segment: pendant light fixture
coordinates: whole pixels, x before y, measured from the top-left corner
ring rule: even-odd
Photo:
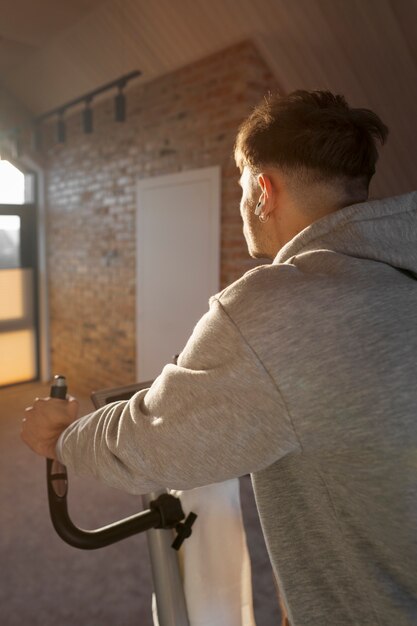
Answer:
[[[126,119],[126,100],[123,89],[126,83],[122,82],[118,84],[118,92],[115,98],[115,121],[120,122],[124,122]]]
[[[83,111],[83,130],[85,134],[91,134],[93,131],[93,111],[91,107],[92,97],[85,98],[85,107]]]
[[[66,142],[66,123],[64,118],[65,112],[65,108],[62,109],[58,111],[57,133],[57,139],[58,143],[63,144]]]

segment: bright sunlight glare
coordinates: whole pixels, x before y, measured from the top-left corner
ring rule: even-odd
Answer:
[[[20,230],[20,217],[13,215],[0,215],[0,230],[12,231],[16,231]]]
[[[8,161],[4,160],[0,160],[0,204],[24,204],[24,174]]]

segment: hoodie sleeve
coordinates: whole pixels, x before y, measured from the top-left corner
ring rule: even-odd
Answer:
[[[189,489],[262,470],[298,446],[284,403],[278,389],[260,361],[217,299],[213,297],[210,302],[210,310],[197,324],[176,365],[166,365],[149,390],[142,390],[126,402],[116,402],[80,419],[63,432],[58,443],[57,454],[61,461],[76,473],[92,475],[113,487],[139,494],[162,488]]]

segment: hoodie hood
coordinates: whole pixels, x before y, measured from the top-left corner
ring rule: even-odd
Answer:
[[[410,273],[417,279],[417,191],[403,195],[379,200],[374,200],[346,207],[315,222],[297,235],[281,249],[273,263],[290,263],[293,257],[302,253],[320,250],[331,250],[344,255],[381,262]]]

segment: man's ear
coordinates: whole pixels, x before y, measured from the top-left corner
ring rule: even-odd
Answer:
[[[257,207],[259,207],[259,214],[261,221],[267,221],[272,214],[277,214],[280,206],[280,195],[282,190],[281,181],[275,174],[275,172],[271,173],[264,173],[266,172],[258,174],[257,180],[261,193]]]
[[[272,185],[271,178],[267,174],[261,173],[257,175],[257,181],[259,186],[260,186],[262,194],[264,198],[264,204],[271,198],[272,190]]]

